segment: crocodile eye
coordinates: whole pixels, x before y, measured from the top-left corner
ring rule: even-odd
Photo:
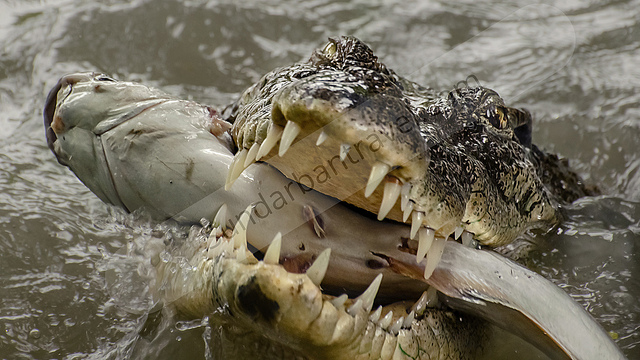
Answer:
[[[486,116],[490,123],[495,127],[499,129],[503,129],[507,127],[507,118],[505,114],[505,109],[502,107],[498,107],[491,105],[486,112]]]
[[[324,53],[329,56],[333,56],[336,52],[337,51],[337,47],[335,43],[333,42],[329,42],[323,49],[323,53]]]

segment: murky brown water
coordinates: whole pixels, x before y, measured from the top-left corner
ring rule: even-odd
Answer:
[[[432,87],[451,88],[460,80],[475,81],[497,90],[510,103],[527,107],[536,116],[535,143],[569,158],[576,169],[589,181],[601,187],[607,195],[579,200],[568,208],[570,218],[557,233],[548,237],[548,247],[531,261],[533,267],[565,289],[617,337],[618,344],[631,359],[640,359],[640,94],[640,3],[636,1],[565,2],[562,6],[480,3],[377,1],[334,2],[322,0],[303,3],[204,1],[9,1],[0,2],[0,236],[0,358],[21,359],[39,358],[91,359],[136,357],[157,358],[215,358],[218,353],[203,341],[203,335],[224,347],[224,335],[195,321],[168,325],[159,341],[149,343],[141,328],[149,305],[144,297],[136,296],[136,283],[114,294],[101,271],[103,254],[113,253],[132,239],[149,234],[155,225],[143,218],[125,215],[101,203],[68,170],[58,165],[45,144],[41,112],[46,93],[62,74],[86,70],[99,70],[124,80],[140,80],[180,96],[215,105],[227,104],[267,70],[304,59],[329,36],[353,34],[368,42],[391,68],[405,76]]]

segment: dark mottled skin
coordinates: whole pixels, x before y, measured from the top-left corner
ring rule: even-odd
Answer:
[[[237,295],[238,305],[243,312],[249,316],[255,318],[259,317],[267,321],[273,321],[279,309],[279,306],[277,302],[268,298],[260,289],[260,285],[256,281],[254,276],[245,284],[238,287]]]
[[[439,93],[401,78],[379,61],[368,46],[351,36],[330,40],[323,50],[314,52],[309,61],[270,72],[242,95],[241,99],[225,111],[226,118],[235,124],[232,133],[239,147],[247,149],[255,142],[262,143],[270,126],[284,126],[289,120],[298,123],[303,129],[297,141],[321,130],[337,143],[373,145],[371,138],[378,143],[373,162],[380,161],[391,166],[390,175],[411,186],[409,197],[415,209],[426,213],[423,225],[431,227],[442,236],[448,236],[456,226],[462,226],[484,245],[495,246],[507,244],[528,228],[553,226],[559,221],[558,204],[590,193],[565,163],[553,155],[547,155],[531,143],[531,115],[525,110],[508,107],[494,90],[483,88],[459,88],[449,92]],[[367,199],[362,195],[368,174],[338,174],[334,182],[313,185],[316,190],[349,202],[372,212],[377,212],[382,192]],[[294,173],[311,173],[312,167],[296,161],[303,158],[316,165],[315,159],[326,159],[340,150],[324,144],[319,147],[302,146],[281,158],[277,156],[265,157],[267,161],[287,175]],[[398,209],[387,217],[401,222],[401,214]]]

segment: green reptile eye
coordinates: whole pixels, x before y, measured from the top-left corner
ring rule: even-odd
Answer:
[[[495,127],[499,129],[503,129],[507,127],[507,117],[505,113],[505,109],[501,107],[496,107],[492,105],[486,112],[486,115],[490,123]]]
[[[336,53],[337,49],[337,47],[335,43],[334,42],[330,42],[324,47],[323,51],[326,55],[331,56],[332,56]]]

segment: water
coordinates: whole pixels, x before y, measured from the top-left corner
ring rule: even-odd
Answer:
[[[101,203],[68,170],[58,165],[45,144],[41,111],[46,94],[62,74],[86,70],[103,71],[123,80],[139,80],[185,98],[216,105],[227,104],[264,72],[305,58],[329,36],[353,34],[368,42],[387,65],[411,79],[438,88],[453,88],[459,81],[476,82],[495,89],[512,104],[527,107],[536,117],[534,141],[545,149],[566,156],[585,179],[603,189],[604,196],[581,199],[567,208],[569,218],[557,232],[546,236],[546,244],[529,265],[552,280],[583,304],[612,335],[630,359],[640,359],[640,151],[640,5],[638,1],[573,1],[554,6],[479,2],[456,3],[431,1],[414,4],[393,0],[343,2],[322,0],[293,4],[276,2],[188,1],[2,1],[0,6],[0,164],[0,358],[25,359],[37,358],[94,359],[132,356],[152,358],[216,358],[219,351],[203,341],[203,336],[223,348],[228,334],[200,322],[174,324],[161,321],[159,339],[149,343],[144,331],[150,302],[135,291],[109,292],[102,259],[138,239],[152,236],[155,225],[142,214],[128,216]],[[131,279],[133,288],[144,289],[144,281]]]

